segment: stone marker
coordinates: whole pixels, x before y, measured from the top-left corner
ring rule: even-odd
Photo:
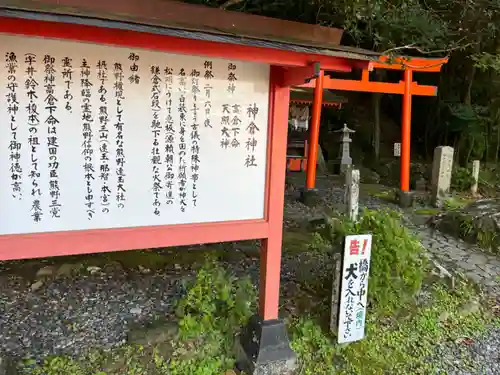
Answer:
[[[480,161],[478,160],[474,160],[472,166],[472,176],[474,180],[474,182],[471,187],[471,193],[476,196],[478,189],[479,172],[480,166]]]
[[[331,306],[330,329],[331,333],[337,336],[338,330],[337,331],[340,297],[341,280],[342,266],[342,258],[341,253],[333,253],[333,276],[332,291]]]
[[[359,191],[360,175],[359,170],[348,169],[346,176],[346,212],[350,220],[356,221],[358,217],[359,205]]]
[[[431,191],[432,203],[437,207],[441,207],[446,197],[449,193],[452,171],[454,148],[447,146],[440,146],[435,149],[434,154],[432,173]]]

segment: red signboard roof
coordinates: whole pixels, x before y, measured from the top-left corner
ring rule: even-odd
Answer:
[[[218,35],[237,36],[247,38],[296,44],[306,46],[322,48],[330,48],[340,45],[343,29],[332,28],[259,16],[173,1],[165,0],[123,0],[117,1],[95,0],[2,0],[0,5],[4,8],[85,17],[98,18],[104,20],[127,22],[144,25],[203,32]]]

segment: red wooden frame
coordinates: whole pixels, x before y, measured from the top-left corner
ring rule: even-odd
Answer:
[[[397,94],[404,95],[406,88],[406,84],[404,80],[402,80],[396,83],[383,82],[369,81],[367,73],[369,72],[366,68],[363,72],[362,79],[360,80],[341,79],[331,78],[327,76],[324,77],[323,88],[328,89],[342,91],[369,92],[374,93]],[[420,85],[416,82],[412,81],[410,87],[410,91],[411,95],[426,96],[437,96],[437,86]],[[300,87],[307,87],[312,88],[316,87],[316,78],[307,83],[300,85]]]
[[[269,97],[269,110],[267,156],[264,218],[260,220],[251,220],[196,224],[155,226],[113,229],[87,230],[0,236],[0,260],[7,260],[104,252],[142,248],[163,247],[255,239],[262,239],[260,306],[262,320],[278,319],[278,309],[285,179],[287,138],[290,89],[284,85],[286,71],[290,74],[290,70],[271,65]],[[156,35],[86,26],[36,21],[17,20],[6,18],[0,18],[0,32],[4,33],[65,39],[152,49],[171,52],[255,61],[269,64],[283,57],[287,61],[279,61],[300,65],[308,61],[308,56],[280,51],[269,52],[265,49],[221,44],[184,39]],[[299,69],[298,72],[308,73],[308,69]],[[293,73],[295,77],[301,74]]]
[[[448,58],[433,58],[425,59],[427,58],[409,57],[400,56],[393,58],[387,56],[383,56],[379,58],[379,62],[374,62],[370,63],[370,70],[374,68],[393,70],[402,70],[411,69],[415,71],[422,72],[440,72],[443,65],[448,62]]]

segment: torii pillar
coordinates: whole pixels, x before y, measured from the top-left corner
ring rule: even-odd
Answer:
[[[312,107],[312,115],[309,130],[309,135],[306,176],[306,181],[305,188],[302,192],[301,199],[305,204],[313,204],[315,200],[316,194],[315,184],[318,152],[320,125],[321,114],[323,98],[324,70],[320,70],[315,82],[314,91],[314,95]]]
[[[404,89],[402,107],[401,147],[400,168],[400,181],[399,202],[402,207],[408,207],[412,205],[412,197],[410,191],[410,160],[411,138],[411,114],[412,98],[411,87],[413,79],[413,70],[408,68],[404,70]]]

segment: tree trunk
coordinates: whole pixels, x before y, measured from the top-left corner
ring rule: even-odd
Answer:
[[[317,159],[317,168],[319,172],[324,174],[327,170],[326,162],[322,151],[321,145],[318,144]]]
[[[372,142],[374,153],[375,160],[378,162],[380,157],[380,142],[381,134],[380,111],[381,100],[383,94],[379,93],[373,93],[372,96],[372,102],[374,119],[373,130]],[[374,75],[375,73],[375,81],[383,81],[387,75],[385,70],[376,69]]]
[[[466,87],[463,99],[463,103],[469,105],[471,105],[472,98],[471,97],[472,93],[472,89],[475,78],[476,72],[476,65],[475,63],[471,58],[470,63],[470,69],[468,75],[467,73],[466,82]],[[474,49],[475,54],[479,54],[481,51],[480,46],[481,48],[481,42],[480,37],[478,37],[478,39]]]
[[[472,138],[471,143],[469,147],[469,148],[465,162],[465,166],[466,166],[470,163],[469,162],[475,143],[475,139],[474,137],[470,137]]]
[[[375,160],[378,162],[380,158],[380,104],[382,95],[383,94],[379,93],[372,94],[373,114],[374,114],[373,135],[372,141],[374,152]]]
[[[471,98],[472,88],[475,76],[476,70],[476,68],[474,64],[473,64],[471,68],[467,77],[467,83],[463,101],[464,104],[471,105]]]
[[[498,161],[500,149],[500,127],[498,124],[497,126],[497,140],[496,145],[495,160],[495,164],[498,164]]]

